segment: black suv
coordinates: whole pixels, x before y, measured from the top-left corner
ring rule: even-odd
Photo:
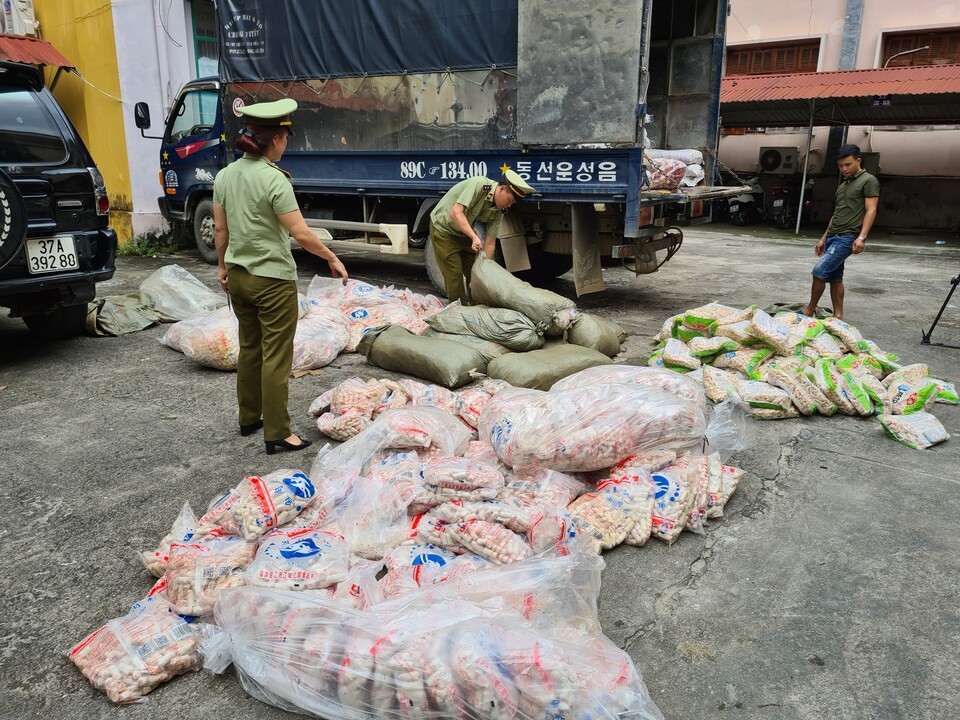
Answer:
[[[71,337],[84,331],[88,303],[95,297],[95,283],[113,277],[117,247],[116,233],[108,227],[109,203],[103,179],[77,132],[50,92],[44,87],[41,72],[28,65],[0,61],[0,306],[9,307],[12,316],[20,316],[34,333],[51,338]]]

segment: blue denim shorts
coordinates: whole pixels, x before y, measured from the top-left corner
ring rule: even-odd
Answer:
[[[831,235],[826,238],[824,252],[812,270],[813,276],[826,282],[842,281],[844,270],[844,262],[852,253],[852,248],[856,235],[852,233]]]

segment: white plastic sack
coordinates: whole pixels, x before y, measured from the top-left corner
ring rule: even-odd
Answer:
[[[150,302],[165,321],[178,321],[209,313],[226,305],[225,294],[212,291],[195,277],[179,265],[173,264],[160,268],[143,281],[140,288],[141,295]]]

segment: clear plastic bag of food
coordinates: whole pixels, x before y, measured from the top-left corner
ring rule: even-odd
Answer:
[[[920,384],[928,378],[930,373],[928,364],[916,363],[899,367],[881,380],[885,386],[889,387],[894,384],[898,384],[905,383],[909,385],[915,385]]]
[[[292,530],[281,528],[272,531],[261,539],[255,559],[244,571],[244,576],[248,584],[263,587],[293,590],[307,590],[324,588],[345,580],[348,567],[349,547],[343,535],[333,531],[308,528]]]
[[[206,537],[202,543],[172,543],[166,575],[167,584],[166,597],[181,615],[208,616],[212,613],[217,594],[225,588],[241,586],[245,584],[243,572],[253,560],[256,552],[256,544],[234,537]]]
[[[310,476],[316,479],[318,491],[324,513],[335,521],[342,515],[357,478],[364,474],[383,451],[390,449],[411,449],[431,451],[439,455],[460,456],[471,437],[468,427],[458,418],[438,408],[418,406],[410,406],[383,411],[366,430],[333,449],[328,446],[321,449],[310,470]]]
[[[198,521],[188,501],[182,507],[170,531],[161,539],[155,551],[145,551],[140,553],[140,557],[146,567],[154,576],[159,578],[164,575],[169,559],[169,551],[171,543],[175,542],[186,543],[194,536],[198,526]]]
[[[180,350],[189,358],[200,365],[226,371],[236,370],[239,353],[238,321],[229,307],[224,307],[196,321],[190,320],[190,326],[182,331],[179,338]]]
[[[200,669],[201,659],[199,653],[200,637],[196,627],[189,624],[177,614],[173,605],[160,598],[156,598],[147,603],[139,604],[127,615],[111,620],[68,651],[67,656],[97,689],[102,690],[113,703],[139,702],[160,684],[180,674]]]
[[[720,403],[737,393],[736,385],[738,381],[738,377],[735,373],[719,368],[707,365],[703,367],[704,389],[707,396],[710,400],[716,403]]]
[[[790,326],[775,319],[759,308],[754,314],[747,328],[748,333],[760,339],[765,343],[782,354],[787,354],[792,350]]]
[[[595,491],[579,496],[568,508],[578,534],[583,534],[595,544],[596,551],[612,548],[625,541],[639,523],[644,523],[647,538],[650,532],[651,515],[654,496],[654,488],[652,478],[638,467],[631,472],[618,474],[598,483]],[[642,532],[635,535],[635,545],[642,545],[647,541]]]
[[[915,384],[910,384],[906,380],[889,384],[887,392],[894,415],[906,415],[922,411],[928,411],[936,401],[938,386],[936,381],[929,378],[926,378]]]
[[[704,390],[688,376],[681,375],[664,368],[654,368],[622,364],[615,364],[589,368],[578,372],[559,381],[551,387],[551,392],[569,390],[602,384],[632,384],[659,389],[684,401],[692,402],[702,408],[706,408],[706,400]]]
[[[958,395],[957,387],[956,383],[943,380],[932,379],[937,383],[937,391],[936,402],[951,404],[956,404],[960,403],[960,395]]]
[[[769,360],[775,353],[773,348],[766,347],[752,348],[744,347],[743,349],[730,353],[724,353],[716,356],[712,362],[715,367],[740,371],[752,379],[757,380],[761,377],[760,370],[763,364]]]
[[[880,415],[879,420],[885,432],[893,439],[914,449],[926,449],[938,443],[948,440],[950,436],[937,418],[928,412],[920,411],[907,415]]]
[[[689,369],[694,370],[700,367],[701,363],[700,359],[692,354],[689,347],[684,343],[677,339],[671,339],[667,341],[664,349],[663,358],[665,364],[671,366],[677,366]]]
[[[844,356],[845,350],[830,332],[825,332],[808,341],[808,345],[816,351],[818,357],[834,360],[839,360]]]
[[[822,321],[828,332],[839,338],[850,352],[864,352],[869,350],[869,346],[857,328],[843,321],[833,317],[831,317]]]
[[[542,467],[563,471],[591,471],[610,467],[632,455],[655,448],[684,449],[698,447],[702,442],[706,425],[703,409],[654,388],[621,384],[603,384],[577,389],[544,393],[526,390],[507,390],[494,397],[481,416],[479,431],[481,438],[489,440],[505,463],[515,468]]]
[[[506,481],[505,496],[516,498],[527,508],[546,507],[558,507],[565,508],[576,498],[592,489],[591,484],[569,474],[544,468],[529,468],[527,469],[512,469],[505,475]]]
[[[589,635],[572,628],[531,625],[520,613],[505,607],[493,615],[485,606],[454,598],[437,603],[450,583],[439,583],[420,601],[404,596],[383,605],[377,615],[354,611],[324,598],[308,599],[291,593],[251,588],[234,590],[218,605],[217,620],[224,631],[226,650],[248,692],[275,705],[324,717],[400,720],[417,717],[510,717],[516,720],[540,720],[545,717],[632,717],[641,720],[662,720],[629,656],[600,635]],[[471,580],[485,571],[464,575]],[[390,606],[403,610],[390,614]]]
[[[691,339],[688,343],[689,350],[694,357],[702,359],[710,357],[719,353],[734,352],[740,348],[740,344],[729,338],[721,336],[715,336],[710,338],[704,338],[700,337]]]
[[[743,470],[732,466],[722,464],[717,456],[713,455],[709,457],[709,477],[708,486],[707,519],[723,516],[723,510],[730,497],[737,488],[744,474]]]
[[[313,482],[300,470],[282,469],[262,476],[247,476],[238,487],[213,510],[204,515],[199,522],[200,535],[213,526],[228,534],[237,535],[248,540],[256,539],[271,529],[289,523],[313,501],[317,493]]]
[[[326,366],[336,358],[345,348],[350,340],[349,325],[338,310],[321,305],[314,301],[308,303],[306,314],[298,320],[294,341],[294,348],[292,370],[310,370]]]
[[[737,392],[740,398],[752,408],[769,409],[785,411],[793,407],[791,396],[784,390],[764,382],[742,380],[737,383]]]
[[[676,540],[684,529],[701,533],[708,506],[709,478],[709,460],[703,456],[690,459],[682,459],[652,475],[654,486],[654,506],[651,524],[651,536],[671,544]]]

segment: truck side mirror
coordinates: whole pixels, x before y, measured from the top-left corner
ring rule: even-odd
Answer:
[[[150,128],[151,123],[149,107],[146,102],[137,102],[134,109],[135,119],[135,123],[138,128],[142,130]]]

